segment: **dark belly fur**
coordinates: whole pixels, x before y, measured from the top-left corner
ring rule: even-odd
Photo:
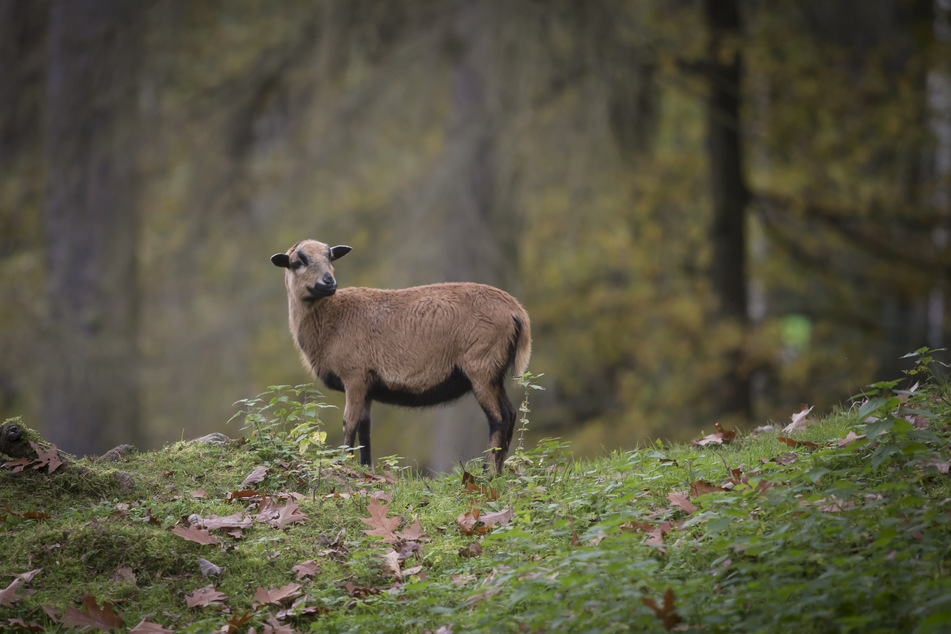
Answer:
[[[431,406],[455,400],[469,392],[472,388],[470,380],[459,368],[455,368],[451,375],[444,381],[422,392],[417,393],[404,390],[394,389],[386,385],[376,376],[370,385],[369,398],[378,402],[409,407],[422,407]],[[320,378],[328,388],[337,391],[344,391],[344,387],[339,377],[332,373],[328,373]]]

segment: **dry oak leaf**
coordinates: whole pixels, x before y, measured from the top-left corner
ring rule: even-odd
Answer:
[[[128,581],[134,584],[137,583],[137,577],[130,567],[119,567],[110,577],[110,581],[115,582]]]
[[[21,600],[25,596],[17,594],[17,590],[27,583],[38,573],[43,569],[39,568],[28,572],[15,575],[15,579],[10,583],[8,587],[0,591],[0,606],[8,607],[12,606],[13,602]]]
[[[168,629],[160,625],[150,622],[144,618],[134,627],[129,631],[133,634],[172,634],[173,630]]]
[[[725,490],[721,487],[702,480],[698,480],[690,484],[689,498],[695,498],[702,495]]]
[[[674,492],[671,492],[667,494],[666,498],[672,505],[688,514],[692,514],[698,510],[697,506],[690,502],[687,496],[683,494]]]
[[[307,515],[300,511],[300,507],[296,500],[288,499],[277,520],[281,527],[291,524],[302,523],[309,518]]]
[[[800,411],[791,415],[791,423],[787,425],[783,428],[783,432],[787,434],[805,427],[808,422],[813,422],[812,419],[806,419],[807,415],[811,412],[814,406],[809,406],[805,404],[800,404]]]
[[[296,597],[300,594],[301,586],[295,583],[292,583],[280,588],[273,588],[266,590],[259,586],[253,597],[262,604],[272,604],[277,605],[292,598]]]
[[[17,473],[22,471],[34,462],[33,460],[26,458],[19,458],[14,460],[3,463],[3,468],[10,469],[12,473]]]
[[[204,545],[214,545],[218,543],[217,537],[211,534],[206,530],[201,529],[194,525],[187,528],[181,527],[176,527],[172,529],[173,534],[177,535],[187,540],[195,542]]]
[[[227,599],[226,595],[216,590],[215,585],[209,585],[195,590],[192,594],[184,596],[188,607],[202,607],[214,604],[221,604]]]
[[[850,431],[844,439],[840,439],[836,442],[839,448],[843,448],[854,442],[868,438],[866,435],[857,435],[854,431]]]
[[[254,610],[247,610],[243,613],[239,614],[234,614],[228,621],[221,631],[224,634],[236,633],[240,631],[239,628],[248,622],[254,615]],[[254,631],[254,628],[250,628],[249,633]]]
[[[222,528],[246,528],[253,524],[253,519],[248,515],[241,513],[238,513],[227,516],[213,516],[201,519],[197,524],[209,531]]]
[[[482,495],[486,501],[495,501],[499,496],[498,492],[494,489],[486,485],[480,485],[476,482],[476,478],[470,472],[463,470],[462,484],[467,492]]]
[[[692,441],[692,446],[704,446],[710,444],[716,444],[718,445],[727,444],[733,441],[738,433],[734,430],[725,430],[718,422],[713,425],[717,431],[697,441]]]
[[[248,485],[263,481],[264,478],[268,471],[268,467],[262,466],[256,466],[252,471],[242,482],[239,487],[241,489],[245,489]]]
[[[481,514],[479,519],[487,528],[497,524],[501,527],[507,526],[513,516],[513,510],[511,508],[500,511]]]
[[[309,560],[300,563],[292,567],[292,571],[296,573],[298,580],[302,580],[307,577],[311,577],[317,574],[320,568],[320,564],[313,560]]]
[[[764,458],[760,458],[761,463],[765,464],[769,462],[774,462],[779,465],[790,465],[798,460],[797,454],[790,452],[784,452],[771,459]]]
[[[399,553],[392,550],[382,556],[382,565],[384,574],[392,578],[398,582],[402,582],[403,578],[403,574],[400,565]]]
[[[351,582],[344,583],[344,589],[348,595],[355,599],[363,599],[370,595],[376,595],[380,594],[380,589],[376,587],[364,586],[358,585]]]
[[[803,441],[797,440],[787,437],[782,436],[778,436],[777,439],[778,441],[782,442],[788,446],[794,448],[801,447],[805,447],[811,449],[818,449],[818,444],[808,441]]]
[[[671,630],[679,623],[680,618],[676,613],[674,603],[674,594],[672,588],[668,588],[664,595],[662,605],[658,606],[652,598],[646,597],[642,597],[642,602],[654,611],[656,616],[660,619],[666,629]]]
[[[7,607],[12,606],[14,602],[19,601],[25,598],[25,596],[17,594],[17,591],[25,584],[24,580],[17,578],[12,581],[6,588],[0,591],[0,606]]]
[[[12,629],[27,631],[41,632],[45,631],[45,628],[34,621],[27,623],[21,618],[11,618],[4,623],[0,623],[0,626],[5,625]]]
[[[52,516],[43,512],[33,511],[29,511],[24,513],[20,513],[13,510],[8,502],[4,501],[4,507],[6,512],[12,515],[26,519],[51,519]]]
[[[92,595],[84,595],[82,599],[84,610],[80,610],[72,606],[67,607],[66,611],[59,620],[60,624],[70,627],[90,627],[102,631],[110,631],[123,627],[124,622],[121,616],[115,614],[110,603],[105,600],[101,609]]]
[[[430,539],[422,528],[419,520],[417,516],[414,516],[414,522],[404,530],[395,532],[396,536],[405,541],[430,541]]]
[[[470,558],[479,556],[483,553],[483,549],[480,543],[476,541],[471,543],[467,546],[459,549],[458,554],[462,557]]]
[[[28,441],[32,448],[36,451],[37,455],[36,464],[33,468],[37,470],[46,466],[48,469],[48,473],[52,474],[58,467],[62,465],[62,461],[59,457],[58,450],[55,444],[51,444],[49,449],[45,450],[37,443],[33,441]]]
[[[278,506],[276,501],[270,496],[266,496],[258,505],[258,514],[254,519],[260,522],[264,522],[278,528],[283,528],[290,524],[303,524],[308,516],[300,512],[300,505],[292,498],[287,498],[284,503],[284,506]]]
[[[207,560],[199,557],[198,560],[199,567],[203,577],[212,576],[218,576],[223,572],[223,568],[218,566]]]
[[[290,607],[280,610],[275,615],[278,620],[286,620],[289,618],[298,618],[315,614],[324,614],[329,612],[328,608],[320,606],[307,605],[308,596],[305,596],[295,601]]]
[[[371,516],[368,518],[359,518],[362,522],[371,527],[371,530],[362,530],[363,533],[370,536],[379,536],[383,537],[385,543],[396,543],[399,539],[394,532],[400,525],[402,521],[402,516],[397,516],[390,518],[386,517],[388,510],[388,504],[381,504],[377,499],[371,499],[367,506],[367,511]]]
[[[253,498],[257,497],[261,494],[255,490],[243,489],[229,492],[226,496],[226,499],[230,501],[237,499]]]

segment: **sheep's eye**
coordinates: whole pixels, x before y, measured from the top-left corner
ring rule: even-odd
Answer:
[[[291,268],[295,271],[299,269],[303,266],[307,266],[309,261],[305,255],[301,253],[302,254],[298,254],[298,259],[291,263]]]

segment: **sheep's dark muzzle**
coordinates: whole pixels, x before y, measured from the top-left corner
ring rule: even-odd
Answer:
[[[306,290],[308,291],[309,295],[304,298],[305,301],[313,301],[325,297],[333,295],[337,288],[336,282],[325,284],[318,283],[312,286],[306,286]]]

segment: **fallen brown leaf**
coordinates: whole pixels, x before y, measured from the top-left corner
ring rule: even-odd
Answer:
[[[422,528],[418,517],[414,516],[414,522],[402,531],[396,531],[395,535],[401,539],[407,541],[430,541],[430,539]]]
[[[844,439],[839,439],[837,442],[838,447],[842,448],[847,446],[852,443],[857,441],[866,439],[868,437],[865,435],[857,435],[854,431],[850,431]]]
[[[674,492],[671,492],[667,494],[666,498],[672,505],[688,514],[692,514],[698,510],[697,506],[690,502],[687,496],[683,494]]]
[[[217,537],[211,534],[206,530],[201,529],[196,526],[189,526],[188,528],[180,527],[176,527],[172,529],[173,534],[177,535],[187,540],[204,545],[214,545],[218,543]]]
[[[679,623],[680,618],[676,613],[674,603],[674,594],[672,588],[668,588],[664,595],[662,605],[658,606],[652,598],[642,597],[642,603],[653,610],[658,619],[660,619],[666,629],[671,630]]]
[[[376,587],[358,585],[351,582],[344,583],[344,589],[348,595],[355,599],[363,599],[370,595],[376,595],[380,593],[380,589]]]
[[[299,504],[293,499],[289,498],[286,502],[284,507],[281,508],[276,518],[268,522],[273,526],[280,528],[293,524],[297,524],[302,523],[308,519],[307,515],[301,512]]]
[[[241,513],[238,513],[227,516],[213,516],[201,519],[197,525],[204,528],[209,531],[224,528],[246,528],[253,524],[253,519],[248,515]]]
[[[207,560],[199,557],[198,560],[199,567],[203,577],[212,576],[217,576],[221,574],[224,568],[218,566]]]
[[[487,501],[493,501],[497,499],[499,495],[497,491],[487,485],[479,485],[477,482],[475,477],[470,472],[463,470],[462,484],[467,492],[480,495]]]
[[[144,619],[129,631],[133,634],[172,634],[173,630],[165,628],[163,626],[150,622]]]
[[[818,449],[818,444],[808,441],[804,441],[796,440],[788,437],[780,436],[777,439],[782,442],[788,446],[795,448],[800,447],[805,447],[811,449]]]
[[[268,471],[268,468],[264,466],[257,466],[252,471],[242,482],[239,488],[244,489],[249,485],[263,481]]]
[[[723,488],[703,480],[698,480],[690,484],[689,498],[692,499],[705,494],[716,492],[725,490]]]
[[[19,601],[25,598],[25,596],[17,594],[17,591],[26,583],[23,579],[17,578],[12,581],[6,588],[0,591],[0,606],[7,607],[11,607],[15,601]]]
[[[362,530],[363,533],[370,536],[379,536],[383,537],[385,543],[396,543],[399,539],[394,531],[399,527],[402,521],[402,516],[387,517],[388,508],[388,504],[381,504],[377,499],[371,499],[367,506],[367,511],[371,517],[367,518],[359,518],[362,522],[371,527],[371,530]]]
[[[59,457],[58,450],[55,444],[51,444],[49,449],[44,450],[39,444],[33,441],[28,441],[32,448],[36,451],[37,455],[36,464],[32,467],[37,470],[46,466],[50,475],[59,468],[63,463]]]
[[[255,490],[243,489],[229,492],[226,496],[226,500],[232,500],[258,497],[261,494]]]
[[[255,600],[263,604],[271,604],[278,605],[300,594],[301,586],[295,583],[292,583],[280,588],[272,588],[266,591],[263,587],[259,587],[254,595]]]
[[[82,599],[84,611],[69,605],[59,621],[60,624],[70,627],[89,627],[103,631],[111,631],[118,628],[122,628],[124,624],[122,617],[114,613],[111,605],[108,601],[103,601],[103,606],[100,608],[95,598],[90,595],[84,595]]]
[[[300,563],[292,567],[292,571],[297,574],[297,579],[301,580],[307,577],[311,577],[315,575],[319,572],[320,567],[319,563],[313,560],[309,560]]]
[[[700,440],[692,441],[692,446],[705,446],[709,444],[716,444],[718,445],[727,444],[733,441],[738,433],[734,430],[725,430],[719,423],[715,423],[714,426],[717,431],[714,433],[707,436]]]
[[[513,510],[511,508],[500,511],[481,514],[479,520],[487,527],[491,527],[497,524],[501,527],[507,526],[513,516]]]
[[[800,404],[800,411],[791,415],[791,423],[787,425],[783,428],[783,433],[788,434],[792,432],[806,427],[807,423],[815,421],[811,419],[806,418],[812,410],[814,406],[809,406],[805,404]]]
[[[11,618],[4,623],[0,623],[0,625],[6,624],[11,629],[26,631],[39,632],[45,631],[45,628],[36,622],[32,621],[28,623],[21,618]]]
[[[133,571],[130,567],[120,567],[110,576],[110,581],[115,582],[127,581],[134,584],[137,582],[137,578]]]
[[[382,557],[382,565],[384,574],[392,578],[398,582],[402,582],[403,578],[403,574],[400,565],[399,553],[392,550],[385,553]]]
[[[223,603],[228,598],[224,594],[216,590],[215,585],[209,585],[195,590],[192,594],[184,596],[188,607],[202,607],[210,605]]]
[[[462,557],[470,558],[479,556],[483,553],[483,549],[480,543],[476,541],[474,541],[467,546],[459,549],[458,554]]]
[[[478,508],[472,508],[471,510],[461,514],[457,517],[456,522],[460,530],[463,535],[472,535],[477,533],[476,525],[479,521],[480,511]]]

